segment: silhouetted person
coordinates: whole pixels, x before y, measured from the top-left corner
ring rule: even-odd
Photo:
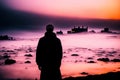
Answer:
[[[38,43],[36,55],[36,61],[38,66],[41,71],[40,80],[61,80],[61,74],[60,70],[62,55],[62,48],[60,39],[57,38],[55,33],[53,32],[54,28],[54,26],[50,24],[46,26],[46,32],[44,37],[40,38],[39,42]]]

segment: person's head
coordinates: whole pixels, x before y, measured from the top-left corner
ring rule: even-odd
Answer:
[[[48,24],[46,27],[46,31],[49,32],[53,32],[54,28],[55,27],[51,24]]]

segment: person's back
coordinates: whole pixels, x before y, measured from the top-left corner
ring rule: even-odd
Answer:
[[[62,53],[62,48],[60,40],[56,37],[55,33],[53,33],[53,29],[52,27],[54,26],[50,25],[47,25],[47,29],[46,27],[47,32],[46,32],[44,37],[40,38],[37,48],[36,57],[36,61],[38,65],[41,69],[41,80],[61,80],[60,65],[61,65]]]

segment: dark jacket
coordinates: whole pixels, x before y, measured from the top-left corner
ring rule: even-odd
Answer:
[[[59,68],[61,64],[62,54],[62,48],[60,39],[57,38],[55,34],[56,33],[50,32],[46,32],[44,37],[40,38],[40,39],[38,43],[36,54],[36,62],[38,66],[43,67],[58,67]]]

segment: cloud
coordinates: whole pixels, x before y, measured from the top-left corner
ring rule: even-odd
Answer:
[[[1,31],[8,30],[36,30],[41,28],[45,26],[46,24],[51,23],[58,27],[70,27],[74,25],[87,25],[91,26],[90,25],[95,27],[106,26],[111,26],[111,27],[116,29],[120,29],[120,20],[113,20],[97,19],[88,19],[72,18],[64,17],[54,16],[50,16],[41,14],[37,14],[33,13],[20,11],[16,10],[13,10],[9,8],[2,4],[0,6],[0,29]]]
[[[119,11],[120,4],[119,6],[120,0],[35,0],[37,1],[30,0],[4,0],[5,5],[9,7],[10,8],[23,11],[26,11],[39,14],[43,14],[57,16],[71,17],[86,18],[92,18],[109,19],[120,19],[120,9]]]

